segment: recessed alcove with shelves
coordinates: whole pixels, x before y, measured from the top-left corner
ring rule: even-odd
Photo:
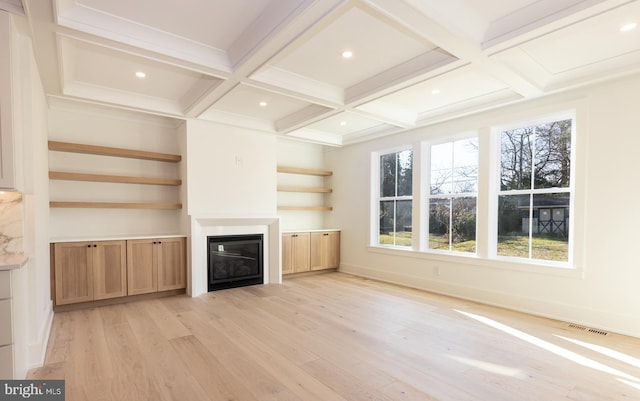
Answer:
[[[332,189],[326,186],[310,185],[289,185],[281,184],[282,180],[278,179],[278,192],[288,192],[312,194],[327,194],[332,193]],[[278,165],[276,171],[280,174],[289,174],[320,177],[322,178],[332,176],[333,172],[328,170],[304,168]],[[299,211],[329,211],[333,210],[332,206],[326,205],[320,205],[294,204],[290,205],[278,204],[278,210]]]
[[[133,149],[110,147],[86,144],[56,141],[49,141],[49,151],[73,153],[102,157],[135,159],[159,163],[177,163],[182,160],[181,155]],[[159,177],[136,175],[104,174],[98,174],[91,172],[61,171],[57,168],[49,172],[50,180],[87,182],[98,183],[146,185],[153,186],[167,186],[178,187],[183,183],[180,179],[172,177]],[[155,201],[140,201],[140,192],[128,191],[133,192],[134,198],[129,201],[114,201],[101,199],[83,200],[50,200],[50,208],[98,208],[121,209],[182,209],[182,204],[178,202],[169,202],[165,199]],[[178,198],[178,193],[176,189],[174,198]]]

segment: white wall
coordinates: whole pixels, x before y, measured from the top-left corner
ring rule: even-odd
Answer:
[[[170,119],[74,103],[57,101],[53,103],[49,115],[49,140],[176,154],[180,152],[178,128],[178,122]],[[70,238],[105,237],[119,235],[179,234],[181,211],[171,210],[137,209],[76,209],[52,208],[51,213],[51,239]],[[52,180],[50,184],[50,200],[61,201],[149,202],[180,203],[180,187],[167,186]],[[173,163],[52,151],[49,154],[49,169],[56,171],[152,177],[180,178],[180,163]]]
[[[636,134],[640,121],[640,77],[635,76],[626,79],[532,101],[415,130],[394,136],[329,151],[326,156],[327,168],[333,169],[334,211],[327,219],[327,224],[342,227],[341,270],[347,272],[429,290],[640,337],[640,290],[640,271],[637,260],[637,229],[640,225],[640,214],[637,209],[640,189],[637,184],[637,165],[640,136]],[[576,271],[567,271],[524,264],[414,252],[384,251],[369,246],[370,204],[370,153],[405,144],[419,144],[422,140],[478,129],[486,144],[491,125],[503,124],[577,107],[577,171],[576,213],[572,216],[576,221]],[[478,216],[480,236],[487,235],[487,215]]]
[[[186,122],[187,168],[187,211],[189,215],[196,216],[211,214],[230,216],[248,216],[265,215],[272,216],[276,214],[276,136],[268,134],[204,121],[190,120]]]
[[[16,378],[24,378],[28,369],[41,365],[44,360],[49,331],[52,318],[52,309],[50,289],[50,271],[48,237],[48,200],[47,149],[47,105],[35,62],[26,24],[23,18],[12,16],[15,30],[13,40],[16,51],[12,60],[15,74],[14,78],[15,102],[21,105],[15,109],[20,113],[15,119],[19,128],[15,132],[23,146],[16,151],[16,163],[21,164],[23,187],[23,251],[30,257],[24,268],[12,272],[14,312],[14,344],[15,372]]]

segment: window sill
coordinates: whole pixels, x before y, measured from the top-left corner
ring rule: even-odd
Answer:
[[[492,259],[480,257],[474,254],[454,254],[442,252],[424,251],[418,251],[410,248],[386,246],[368,245],[368,250],[375,253],[405,257],[456,264],[470,265],[485,268],[496,269],[508,271],[523,272],[562,277],[583,279],[583,269],[566,265],[551,264],[535,261],[526,261],[514,258],[498,258]]]

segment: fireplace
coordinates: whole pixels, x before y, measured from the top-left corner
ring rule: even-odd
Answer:
[[[208,291],[212,291],[230,288],[264,283],[263,252],[263,234],[252,234],[248,235],[207,236],[208,280]]]

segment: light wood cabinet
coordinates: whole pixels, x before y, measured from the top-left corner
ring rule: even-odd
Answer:
[[[310,270],[314,271],[319,270],[337,268],[339,267],[340,257],[340,232],[336,231],[330,231],[328,232],[312,232],[310,239]]]
[[[163,291],[175,289],[181,289],[186,287],[186,263],[185,238],[166,238],[158,241],[157,248],[158,256],[157,269],[158,291]]]
[[[305,232],[283,233],[282,238],[282,275],[304,272],[338,268],[340,259],[340,231],[326,231],[324,232]]]
[[[155,241],[148,239],[132,240],[127,241],[127,266],[128,288],[128,295],[133,295],[156,292],[158,288],[157,283],[157,254]]]
[[[282,236],[282,273],[285,274],[295,273],[309,271],[310,267],[309,251],[310,241],[310,236],[308,232],[301,232],[297,233],[284,233]]]
[[[56,305],[60,305],[119,297],[127,295],[126,262],[126,241],[75,242],[54,244],[55,300]]]
[[[176,289],[186,288],[186,269],[185,238],[158,238],[153,239],[127,240],[127,261],[128,295],[134,295]]]

